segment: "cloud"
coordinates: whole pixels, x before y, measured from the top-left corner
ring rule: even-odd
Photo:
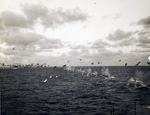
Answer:
[[[138,25],[142,25],[147,28],[148,27],[150,27],[150,16],[146,18],[144,18],[142,19],[137,22]]]
[[[144,43],[137,43],[137,46],[142,48],[150,48],[150,43],[142,44]],[[150,50],[150,49],[149,49],[149,50]]]
[[[109,44],[110,47],[121,47],[119,46],[123,47],[121,46],[127,46],[125,47],[130,46],[136,44],[137,40],[136,42],[136,37],[135,36],[138,32],[139,31],[133,32],[125,32],[119,29],[117,30],[112,34],[109,34],[108,37],[105,38],[114,44]]]
[[[150,53],[150,50],[148,49],[134,49],[136,50],[132,50],[131,52],[140,53]]]
[[[132,50],[130,54],[129,54],[131,58],[134,57],[134,60],[135,58],[137,62],[140,61],[144,62],[145,65],[148,60],[149,54],[150,54],[150,50],[148,49],[143,49],[145,48],[142,49],[138,49]],[[132,54],[132,55],[131,56],[131,54]]]
[[[61,40],[59,39],[51,38],[47,38],[42,35],[39,34],[34,32],[28,32],[28,31],[26,32],[18,30],[12,29],[6,29],[8,30],[4,30],[0,32],[0,36],[1,38],[0,42],[3,43],[4,43],[8,46],[20,47],[24,48],[22,47],[32,46],[34,47],[35,45],[42,49],[50,49],[55,48],[53,49],[63,47],[63,44]]]
[[[82,45],[67,45],[72,49],[81,49],[86,47]]]
[[[30,4],[30,5],[26,3],[27,4],[23,4],[22,6],[22,10],[24,13],[25,15],[26,13],[27,18],[31,19],[29,20],[34,20],[40,17],[46,16],[49,11],[47,7],[42,4],[38,3],[39,4]]]
[[[81,55],[80,51],[76,50],[71,50],[69,53],[70,56],[80,56]]]
[[[85,21],[88,17],[81,9],[77,8],[73,9],[65,10],[64,9],[60,7],[57,9],[49,9],[42,4],[34,4],[32,5],[27,4],[23,5],[23,11],[24,13],[27,17],[30,22],[30,23],[34,24],[37,20],[38,19],[40,19],[41,24],[45,27],[55,27],[62,24],[67,23],[79,21]]]
[[[1,26],[10,27],[23,27],[23,28],[28,26],[27,22],[27,18],[26,20],[25,16],[18,14],[16,14],[10,11],[5,11],[1,13],[1,17],[0,22],[1,22]]]
[[[25,4],[23,5],[22,6],[22,10],[25,15],[27,18],[28,23],[32,25],[36,23],[37,19],[44,17],[43,18],[45,17],[45,19],[49,11],[47,7],[42,4],[36,4],[28,5],[30,4]],[[50,18],[49,21],[51,20]]]
[[[137,46],[143,48],[150,48],[150,34],[148,29],[143,29],[143,30],[138,32],[138,38],[136,42],[137,42]]]
[[[81,58],[82,60],[82,58],[86,60],[89,59],[87,60],[91,59],[89,60],[96,59],[97,60],[101,57],[102,58],[106,58],[119,56],[123,54],[124,53],[120,50],[115,52],[116,51],[113,51],[109,50],[104,47],[100,48],[94,47],[90,48],[92,47],[84,47],[81,49],[73,49],[69,52],[70,56],[77,56]]]
[[[3,54],[7,55],[8,56],[22,56],[29,57],[27,56],[31,57],[29,56],[35,56],[36,53],[32,48],[28,50],[24,50],[20,48],[15,48],[13,51],[12,48],[6,48],[1,50]]]
[[[63,42],[59,39],[51,38],[46,37],[40,34],[33,32],[33,29],[35,32],[37,28],[33,28],[37,25],[42,26],[46,28],[51,28],[68,23],[86,21],[88,17],[88,15],[79,8],[71,9],[66,10],[60,7],[56,9],[50,9],[45,6],[42,4],[25,4],[21,5],[22,9],[20,14],[10,11],[3,11],[0,15],[0,29],[3,31],[0,31],[0,37],[1,37],[0,41],[0,45],[2,45],[1,49],[1,53],[2,57],[6,59],[8,57],[12,59],[8,60],[10,63],[12,60],[19,61],[28,60],[30,57],[40,55],[42,56],[46,54],[56,56],[61,55],[65,50],[61,51],[60,47],[61,48],[64,48],[65,46]],[[86,49],[81,49],[84,50]]]
[[[109,46],[110,44],[106,42],[102,41],[104,40],[99,39],[99,40],[94,41],[93,46],[92,44],[91,48],[104,48],[105,46]]]
[[[81,57],[86,54],[89,54],[90,53],[89,49],[90,51],[90,48],[82,45],[78,45],[76,46],[70,47],[71,51],[69,53],[70,56],[76,56]]]
[[[136,34],[137,32],[139,36],[144,35],[146,35],[150,34],[149,30],[148,32],[147,30],[146,28],[146,30],[136,31]]]
[[[98,51],[99,55],[106,57],[111,56],[109,57],[114,57],[119,56],[123,54],[124,53],[120,50],[116,52],[110,50],[104,49],[99,49]]]
[[[111,46],[114,46],[112,47],[125,46],[130,46],[134,44],[135,44],[136,40],[135,38],[131,38],[127,39],[124,39],[120,41],[115,42],[115,44]]]
[[[138,21],[137,24],[140,25],[144,26],[143,30],[139,31],[137,31],[138,35],[137,44],[138,47],[145,48],[150,48],[150,29],[149,31],[150,23],[150,16],[146,17],[148,18],[144,18]]]
[[[53,49],[62,48],[63,46],[63,44],[61,40],[59,39],[53,39],[47,38],[43,38],[39,40],[37,44],[40,48],[41,49]]]
[[[143,48],[149,48],[150,46],[150,35],[149,30],[145,29],[141,30],[142,31],[129,32],[125,32],[119,29],[117,30],[112,34],[109,34],[107,38],[106,39],[111,41],[112,43],[113,41],[113,44],[109,44],[110,47],[118,47],[127,46],[125,47],[130,46],[135,45],[135,46]]]
[[[3,33],[1,35],[1,42],[3,42],[10,46],[14,45],[18,46],[16,45],[28,45],[26,44],[30,45],[28,44],[34,44],[42,38],[42,36],[38,34],[29,32],[25,33],[20,32],[20,31],[13,30],[9,30],[7,31],[3,31]]]
[[[63,10],[62,8],[58,8],[60,9],[50,11],[47,15],[46,17],[42,17],[40,18],[42,23],[45,27],[51,26],[54,27],[61,24],[74,22],[79,21],[85,21],[87,18],[88,17],[84,14],[80,12],[82,11],[78,8],[71,10]]]
[[[101,62],[102,65],[113,65],[114,62],[116,66],[118,63],[115,62],[118,62],[118,57],[121,57],[123,54],[124,53],[120,50],[115,52],[104,48],[99,48],[101,49],[89,49],[89,52],[87,52],[83,54],[82,53],[82,52],[79,53],[78,51],[77,54],[74,56],[77,57],[77,56],[82,59],[82,64],[87,65],[91,65],[91,61],[92,62],[95,64],[93,65],[97,65],[97,62]]]
[[[0,15],[0,30],[3,30],[4,28],[3,24],[2,23],[2,17]]]
[[[142,36],[141,35],[138,39],[138,42],[145,44],[150,44],[150,37]]]
[[[1,32],[0,37],[1,35],[1,41],[0,39],[1,44],[0,45],[2,45],[1,52],[6,55],[26,56],[35,55],[40,52],[44,53],[45,52],[54,52],[51,50],[64,47],[62,41],[58,39],[47,38],[39,34],[31,32],[27,32],[25,33],[21,31],[17,30],[9,29]]]
[[[33,5],[25,4],[21,5],[22,9],[22,14],[17,14],[10,11],[3,11],[0,15],[0,28],[2,28],[2,26],[9,27],[17,27],[24,28],[28,27],[28,28],[33,26],[34,25],[38,22],[46,28],[57,27],[59,25],[66,23],[68,23],[80,21],[86,21],[88,17],[86,13],[85,13],[79,8],[64,10],[64,9],[60,7],[56,9],[49,9],[45,6],[44,5],[39,3],[40,4],[31,4]]]
[[[125,39],[129,39],[131,37],[132,33],[133,32],[125,32],[119,29],[117,30],[112,34],[109,34],[107,38],[105,38],[111,41],[119,41]]]

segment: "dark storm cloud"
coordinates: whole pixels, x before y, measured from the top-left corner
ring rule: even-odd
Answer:
[[[132,34],[132,32],[125,32],[119,29],[117,30],[112,34],[109,34],[107,38],[108,40],[113,41],[120,41],[121,40],[130,38]]]
[[[137,24],[142,25],[145,27],[150,27],[150,16],[146,18],[144,18],[142,19],[137,22]]]

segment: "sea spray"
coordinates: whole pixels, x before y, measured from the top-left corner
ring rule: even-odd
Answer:
[[[110,73],[108,68],[103,68],[101,71],[102,75],[105,76],[105,79],[110,79],[108,80],[114,81],[115,79],[116,78],[112,75]]]
[[[109,76],[110,76],[110,74],[108,68],[103,68],[101,71],[102,75]]]
[[[150,72],[145,72],[137,70],[135,72],[135,78],[141,81],[146,85],[150,85]]]

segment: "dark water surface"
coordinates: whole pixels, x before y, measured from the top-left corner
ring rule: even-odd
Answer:
[[[0,69],[1,85],[1,107],[2,115],[63,115],[113,115],[111,114],[118,115],[135,115],[135,98],[136,100],[136,115],[150,115],[150,109],[146,108],[150,105],[150,90],[146,88],[140,89],[135,89],[134,87],[130,87],[126,85],[128,80],[129,79],[134,76],[136,71],[141,71],[145,73],[150,71],[150,67],[148,66],[142,67],[108,67],[110,74],[116,78],[115,81],[108,80],[101,76],[101,71],[102,67],[90,67],[99,73],[98,76],[89,76],[81,75],[80,73],[65,71],[61,68],[33,68],[11,69]],[[53,76],[52,79],[48,77]],[[43,81],[47,79],[46,83]]]

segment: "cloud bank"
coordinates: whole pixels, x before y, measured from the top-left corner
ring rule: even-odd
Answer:
[[[65,23],[68,23],[80,21],[86,21],[88,17],[89,16],[85,13],[79,8],[72,9],[66,10],[60,7],[61,8],[53,9],[49,9],[45,6],[42,4],[36,4],[28,5],[30,4],[26,4],[22,5],[22,14],[17,14],[10,11],[5,11],[1,13],[1,19],[0,17],[1,25],[1,26],[10,27],[15,28],[13,27],[27,28],[27,27],[29,28],[36,24],[38,22],[43,26],[46,28],[49,28],[56,27]]]
[[[98,38],[101,37],[98,33],[96,40],[91,41],[89,45],[87,40],[84,44],[81,39],[81,43],[75,44],[66,41],[61,38],[57,38],[54,36],[56,35],[52,36],[46,31],[48,34],[46,37],[43,30],[50,30],[51,33],[57,29],[61,32],[60,28],[64,28],[69,31],[63,33],[69,33],[70,29],[66,29],[67,25],[72,25],[78,22],[77,28],[84,21],[90,21],[87,13],[79,8],[78,7],[70,9],[65,9],[61,7],[55,8],[49,8],[42,4],[21,4],[21,13],[16,13],[12,11],[3,11],[0,15],[0,42],[1,48],[0,58],[2,58],[9,62],[22,62],[26,63],[32,62],[38,62],[38,61],[42,63],[46,62],[53,63],[55,62],[63,65],[69,60],[73,60],[72,64],[77,65],[76,61],[80,62],[79,59],[81,59],[85,66],[91,63],[91,62],[95,63],[99,62],[103,62],[102,64],[106,65],[113,64],[117,65],[120,58],[122,58],[121,65],[125,64],[127,59],[130,62],[136,62],[136,60],[131,58],[135,57],[140,59],[146,62],[146,56],[148,56],[150,52],[150,33],[149,29],[150,25],[150,16],[141,19],[136,22],[136,26],[141,26],[143,30],[131,31],[126,31],[120,28],[117,29],[108,34],[105,38]],[[121,18],[122,14],[117,13],[113,16],[104,16],[103,18],[111,20],[111,19],[115,20]],[[88,30],[86,29],[92,27],[88,25],[83,29]],[[36,31],[40,28],[44,29],[42,30]],[[127,49],[129,50],[126,54],[125,51]],[[82,40],[82,36],[78,35],[76,36],[80,36]],[[87,30],[83,32],[88,32]]]

